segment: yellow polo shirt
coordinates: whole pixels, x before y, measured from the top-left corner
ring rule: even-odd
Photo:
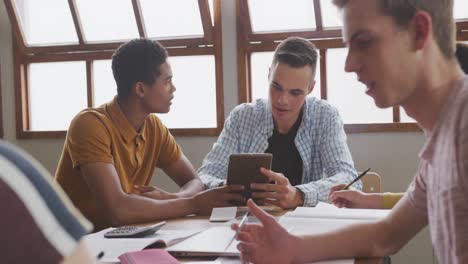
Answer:
[[[383,208],[386,209],[392,209],[396,204],[403,196],[406,193],[390,193],[388,192],[383,194]]]
[[[122,112],[115,97],[111,102],[96,108],[91,108],[83,110],[73,119],[69,128],[61,157],[56,172],[55,179],[63,188],[77,207],[95,226],[95,230],[100,230],[111,226],[97,209],[96,202],[80,170],[81,165],[94,162],[101,162],[113,164],[118,174],[123,191],[131,194],[133,185],[147,185],[152,177],[155,167],[163,167],[180,159],[182,153],[181,149],[169,131],[155,115],[148,115],[140,131],[136,132]]]

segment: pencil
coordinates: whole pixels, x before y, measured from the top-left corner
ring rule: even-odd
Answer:
[[[245,222],[247,222],[247,218],[248,218],[249,211],[247,211],[244,215],[238,226],[238,228],[234,235],[224,250],[225,252],[228,249],[231,244],[235,239],[239,230],[241,229]]]
[[[347,185],[345,186],[343,190],[346,190],[353,184],[363,177],[371,168],[369,168],[364,171],[357,177]]]

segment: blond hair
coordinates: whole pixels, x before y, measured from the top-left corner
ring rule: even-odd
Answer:
[[[428,13],[432,19],[433,29],[433,34],[438,45],[443,54],[448,58],[453,58],[455,51],[455,24],[453,18],[453,0],[376,0],[379,4],[380,10],[383,14],[393,17],[396,24],[402,28],[407,28],[412,18],[418,10],[422,10]],[[345,7],[349,0],[333,0],[333,2],[337,7],[341,9]]]

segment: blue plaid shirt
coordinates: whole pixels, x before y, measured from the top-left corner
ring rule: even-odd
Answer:
[[[303,162],[302,184],[295,186],[305,194],[303,206],[314,206],[320,201],[326,201],[331,187],[337,184],[350,182],[357,176],[351,155],[346,142],[346,135],[343,128],[343,123],[337,110],[327,102],[313,97],[308,97],[305,101],[303,117],[295,139],[295,144]],[[224,128],[217,141],[205,158],[202,165],[197,171],[207,188],[215,187],[224,183],[226,179],[229,156],[233,153],[264,153],[268,146],[268,140],[273,134],[274,125],[270,106],[266,99],[259,99],[252,103],[245,103],[238,106],[231,112],[225,123]],[[362,188],[360,180],[353,186],[358,189]]]

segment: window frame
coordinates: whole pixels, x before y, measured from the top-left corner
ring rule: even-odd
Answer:
[[[30,129],[28,93],[28,65],[32,63],[47,62],[86,61],[88,107],[93,106],[93,60],[111,59],[113,53],[123,42],[87,43],[84,37],[82,28],[76,5],[75,0],[68,0],[71,13],[78,39],[79,44],[38,46],[26,46],[24,36],[14,4],[14,0],[5,0],[5,6],[11,22],[13,35],[14,85],[15,89],[16,117],[16,137],[23,139],[48,138],[64,138],[67,131],[31,131]],[[174,136],[217,136],[222,130],[224,123],[224,102],[222,52],[221,17],[221,0],[213,0],[213,25],[208,0],[197,0],[198,4],[204,33],[204,37],[180,37],[157,39],[168,51],[171,56],[214,55],[216,79],[215,83],[217,120],[215,128],[203,128],[169,129]],[[143,38],[147,36],[139,0],[131,0],[138,30],[139,36]]]
[[[250,21],[250,13],[248,9],[248,0],[237,0],[236,5],[237,19],[236,23],[237,27],[237,44],[238,52],[237,56],[238,72],[238,95],[240,103],[251,102],[251,64],[250,57],[253,52],[274,51],[279,42],[291,36],[297,36],[305,38],[314,43],[318,50],[320,55],[319,64],[320,70],[321,98],[327,100],[327,71],[326,67],[327,55],[327,50],[337,48],[345,48],[342,38],[341,29],[331,28],[323,28],[321,8],[320,0],[313,0],[316,23],[316,30],[312,31],[299,31],[269,32],[253,33]],[[371,123],[357,124],[349,123],[344,125],[345,133],[363,133],[386,132],[418,132],[423,130],[415,123],[400,123],[400,106],[393,106],[393,123]],[[468,20],[456,20],[456,41],[464,41],[468,40]]]

